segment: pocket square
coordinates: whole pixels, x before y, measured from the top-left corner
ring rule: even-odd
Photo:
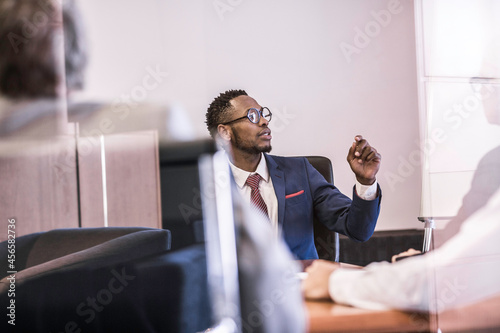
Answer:
[[[285,196],[285,199],[291,198],[302,194],[304,193],[304,190],[300,190],[302,191],[299,191],[295,193],[289,194]]]

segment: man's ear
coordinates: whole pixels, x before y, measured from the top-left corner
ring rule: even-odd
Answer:
[[[217,128],[218,133],[219,135],[222,140],[227,142],[231,141],[231,131],[230,127],[225,125],[219,124]]]

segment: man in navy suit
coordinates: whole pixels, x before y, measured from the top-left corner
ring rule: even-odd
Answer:
[[[281,235],[297,259],[317,259],[318,255],[314,245],[313,224],[314,216],[329,229],[343,234],[356,241],[367,241],[373,233],[379,213],[381,196],[381,191],[375,178],[380,166],[381,156],[361,135],[356,136],[347,156],[347,160],[357,179],[352,200],[343,194],[334,186],[328,183],[320,173],[304,158],[280,157],[266,154],[271,151],[271,131],[268,125],[272,118],[272,112],[267,108],[261,106],[243,90],[229,90],[219,95],[210,105],[206,114],[206,123],[211,136],[220,142],[228,156],[232,173],[238,188],[245,199],[253,202],[256,195],[259,208],[267,215],[276,234]],[[259,175],[258,190],[252,190],[246,178],[255,174]]]

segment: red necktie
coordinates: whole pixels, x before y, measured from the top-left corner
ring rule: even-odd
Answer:
[[[262,212],[267,219],[269,219],[268,213],[267,206],[262,197],[259,190],[259,183],[262,177],[258,174],[254,174],[248,176],[246,183],[251,189],[251,202],[258,210]]]

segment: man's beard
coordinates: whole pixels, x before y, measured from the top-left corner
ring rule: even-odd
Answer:
[[[233,131],[234,137],[234,142],[235,148],[250,154],[258,154],[263,153],[261,152],[267,153],[271,152],[272,148],[270,145],[265,147],[259,148],[261,147],[255,146],[245,146],[239,135],[238,135],[236,131]]]

